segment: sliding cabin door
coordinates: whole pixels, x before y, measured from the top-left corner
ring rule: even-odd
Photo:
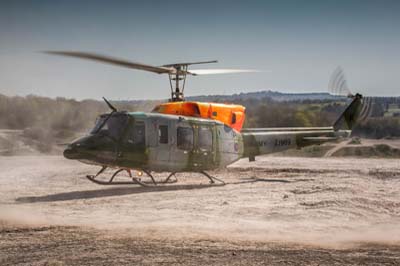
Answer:
[[[191,170],[193,162],[194,138],[194,129],[191,124],[184,120],[177,120],[173,122],[173,132],[171,150],[171,156],[170,161],[175,171],[179,172],[180,171],[187,171]]]
[[[181,171],[199,171],[213,169],[215,164],[215,134],[214,125],[200,125],[181,121],[176,123],[175,130],[175,141],[171,148],[171,162],[175,167]]]
[[[216,157],[215,148],[216,147],[215,130],[214,125],[201,124],[195,126],[195,145],[193,153],[194,167],[196,169],[206,170],[215,168],[215,155]]]
[[[157,164],[161,165],[164,169],[164,167],[169,168],[170,160],[170,154],[172,138],[172,134],[171,123],[169,120],[164,119],[162,120],[158,120],[156,124],[155,123],[156,131],[156,156]]]

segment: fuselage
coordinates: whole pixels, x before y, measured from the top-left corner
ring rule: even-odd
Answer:
[[[175,172],[211,170],[224,167],[245,156],[254,161],[255,156],[283,151],[288,149],[299,148],[310,145],[319,144],[349,135],[351,131],[343,130],[336,131],[331,127],[309,128],[273,128],[245,129],[240,132],[216,120],[186,116],[155,113],[131,112],[117,112],[101,115],[98,119],[94,128],[89,134],[71,143],[64,152],[65,158],[79,160],[85,163],[125,169],[141,169],[151,171],[161,171]]]
[[[244,153],[244,148],[242,135],[234,129],[216,120],[174,115],[170,115],[155,113],[131,112],[117,112],[110,116],[104,115],[100,116],[95,127],[90,134],[75,141],[63,152],[66,158],[79,160],[85,163],[103,165],[111,167],[133,169],[142,169],[154,171],[168,171],[172,172],[187,171],[199,171],[216,169],[230,164],[242,157]]]

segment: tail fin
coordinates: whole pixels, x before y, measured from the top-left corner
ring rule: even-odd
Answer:
[[[333,126],[334,130],[337,131],[342,128],[344,123],[345,123],[348,129],[352,130],[355,125],[357,122],[361,112],[362,106],[362,100],[363,96],[362,95],[357,93],[356,95],[352,95],[353,100],[345,110],[339,117],[336,121]]]

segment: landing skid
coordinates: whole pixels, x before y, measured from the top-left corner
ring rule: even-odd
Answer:
[[[92,182],[101,185],[139,185],[145,187],[154,186],[164,184],[176,183],[178,180],[175,174],[178,172],[173,172],[169,174],[167,178],[163,181],[157,182],[151,172],[142,169],[141,171],[150,177],[151,181],[143,181],[139,178],[133,177],[130,169],[119,169],[116,171],[114,173],[108,181],[97,179],[98,176],[104,172],[107,168],[107,166],[103,166],[100,170],[96,175],[87,175],[86,178]],[[197,172],[205,176],[209,179],[211,184],[225,185],[225,182],[217,178],[210,175],[204,171],[201,171]],[[117,175],[124,171],[128,172],[131,181],[116,181],[114,180]]]
[[[196,172],[205,176],[209,179],[211,184],[217,184],[217,183],[221,185],[225,185],[225,182],[222,180],[217,178],[210,175],[204,171],[199,171],[201,172]],[[168,183],[170,180],[173,175],[175,177],[175,181],[176,183],[177,179],[175,175],[178,172],[172,172],[165,180],[163,183]]]
[[[173,183],[177,182],[177,179],[172,179],[166,180],[162,182],[156,182],[153,175],[148,171],[142,169],[141,171],[147,175],[151,179],[150,183],[149,181],[143,181],[139,178],[133,177],[130,169],[119,169],[116,171],[114,173],[108,181],[97,179],[98,176],[104,172],[107,168],[107,166],[103,166],[100,170],[96,175],[87,175],[86,178],[92,182],[101,185],[139,185],[145,187],[159,185],[157,184]],[[123,172],[124,171],[128,172],[129,176],[131,179],[131,181],[115,181],[114,179],[119,173]]]

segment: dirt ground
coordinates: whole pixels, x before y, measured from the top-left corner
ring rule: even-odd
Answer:
[[[0,265],[128,265],[137,264],[152,265],[156,264],[203,265],[246,265],[283,264],[289,265],[376,264],[400,265],[400,159],[308,158],[260,156],[253,164],[243,159],[225,170],[210,173],[226,182],[225,186],[210,186],[207,179],[197,174],[178,174],[179,183],[155,187],[100,186],[89,182],[84,175],[98,171],[96,167],[66,160],[59,156],[13,156],[0,158]],[[165,174],[158,174],[157,179],[165,178]]]

